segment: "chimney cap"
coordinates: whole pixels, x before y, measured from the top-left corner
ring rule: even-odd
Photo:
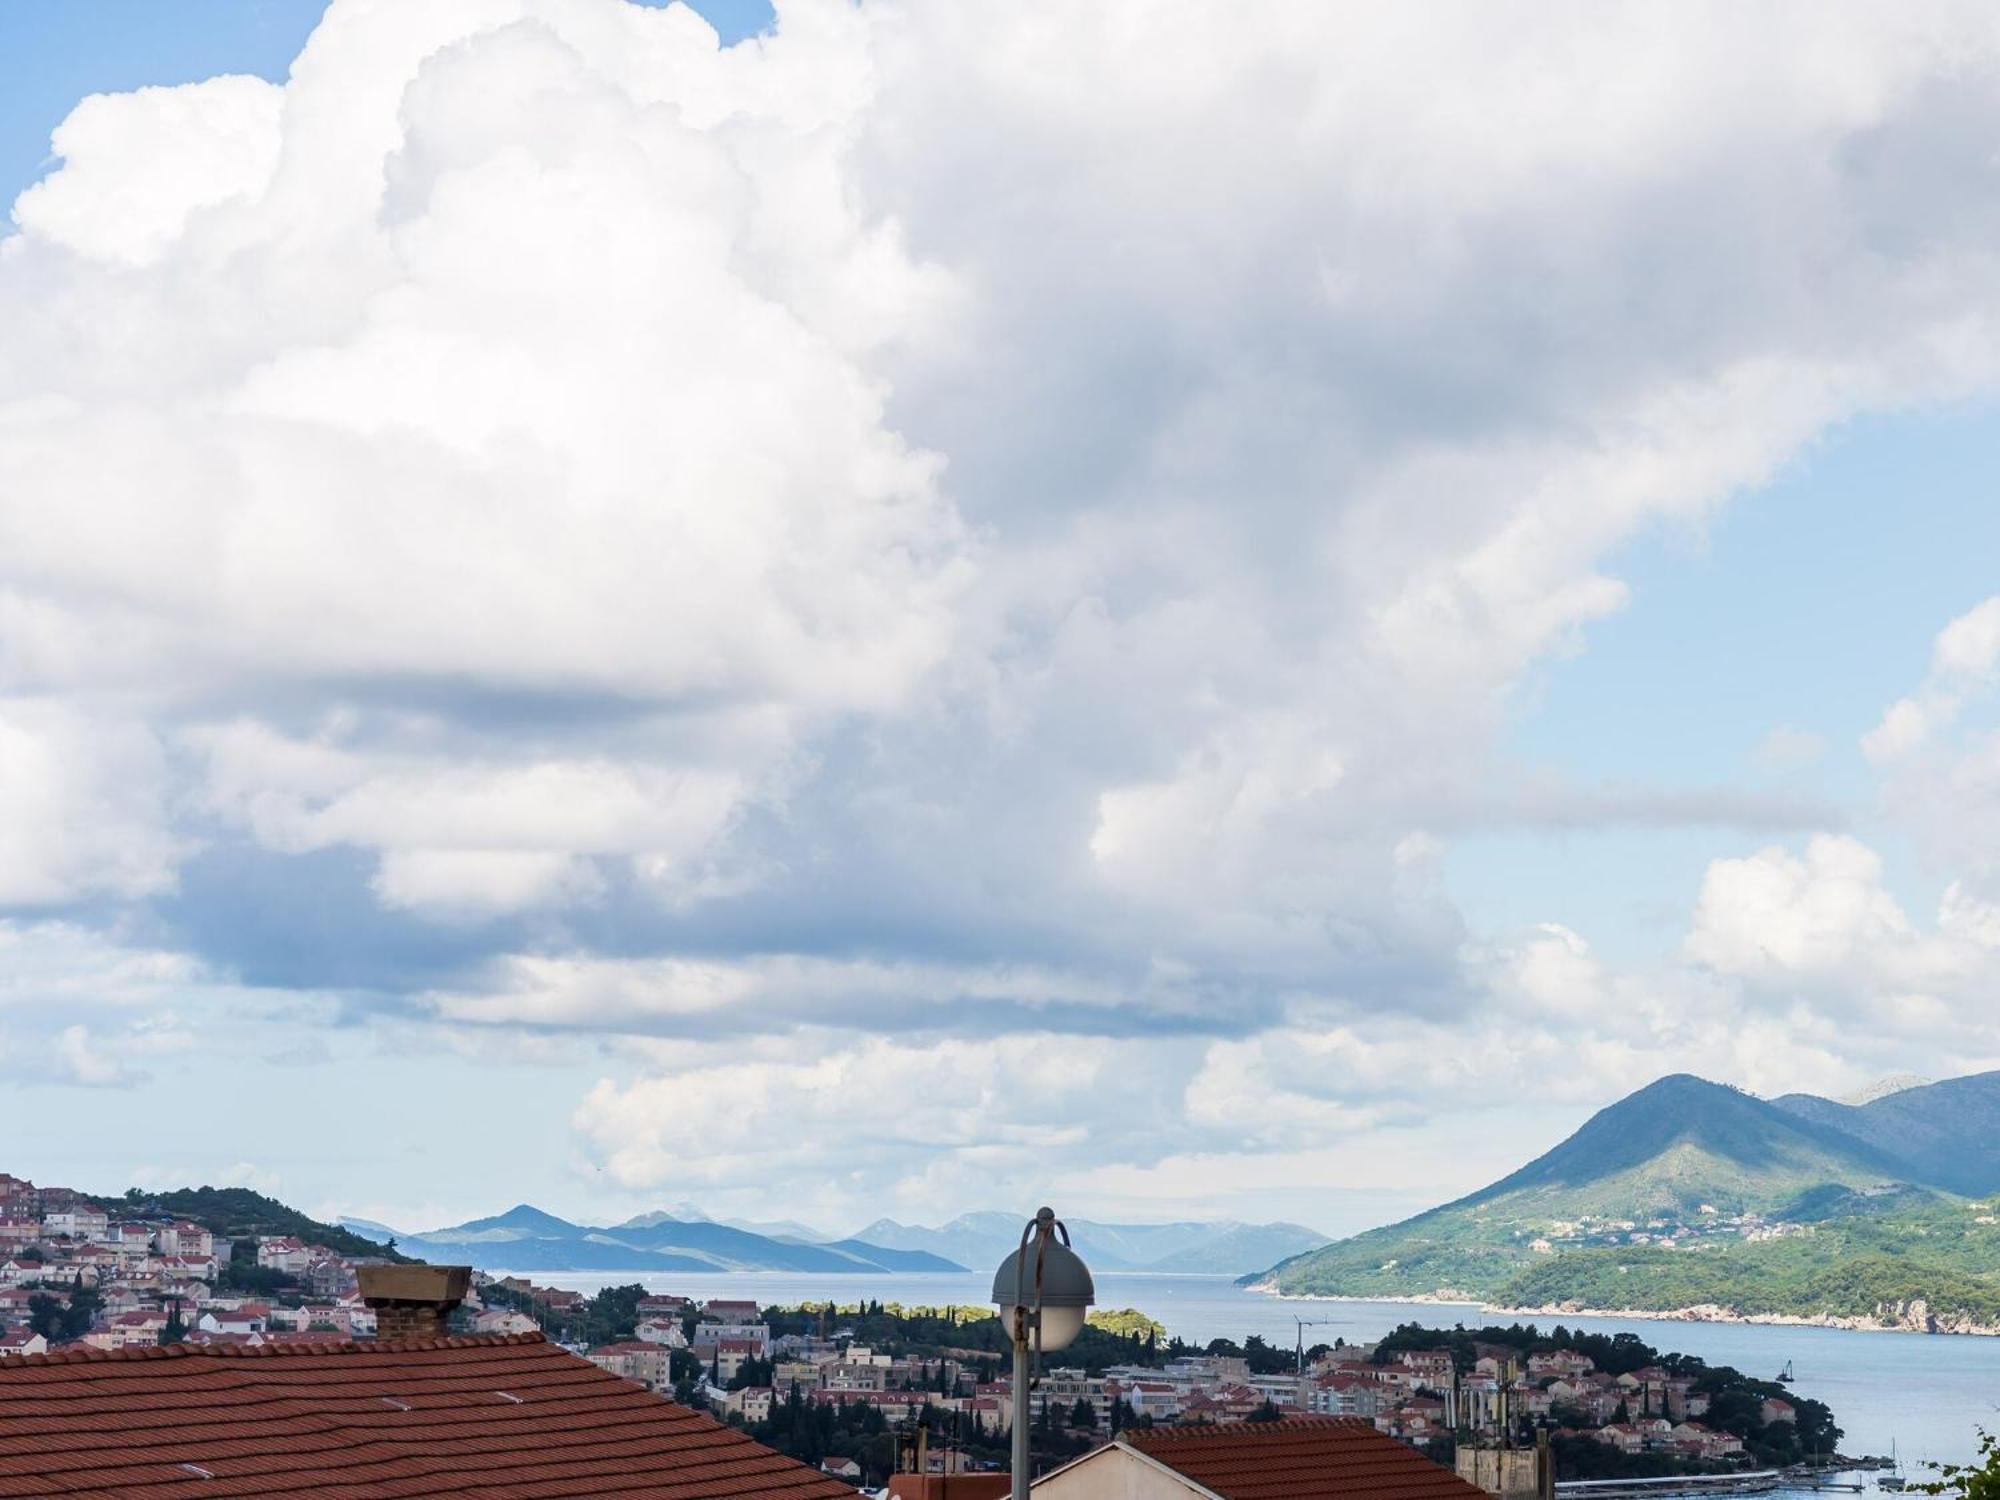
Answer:
[[[357,1268],[359,1288],[364,1301],[371,1306],[381,1303],[415,1303],[451,1308],[461,1303],[470,1287],[472,1270],[471,1266],[452,1266],[417,1263],[363,1266]]]

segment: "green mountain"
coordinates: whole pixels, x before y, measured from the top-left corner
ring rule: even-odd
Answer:
[[[1599,1112],[1571,1137],[1516,1172],[1451,1206],[1479,1206],[1487,1213],[1540,1223],[1591,1216],[1646,1220],[1668,1213],[1698,1214],[1705,1204],[1723,1213],[1772,1210],[1825,1183],[1857,1187],[1902,1180],[1907,1174],[1903,1163],[1875,1147],[1738,1090],[1683,1074],[1665,1077]]]
[[[1881,1307],[1903,1321],[2000,1322],[2000,1225],[1988,1207],[1959,1195],[2000,1190],[2000,1174],[1985,1167],[1994,1149],[1990,1110],[2000,1109],[2000,1073],[1895,1092],[1858,1108],[1797,1095],[1771,1102],[1687,1075],[1665,1077],[1599,1112],[1557,1147],[1473,1194],[1415,1217],[1285,1260],[1256,1281],[1282,1293],[1393,1296],[1453,1293],[1513,1306],[1578,1305],[1660,1311],[1708,1304],[1746,1314],[1871,1316]]]
[[[1899,1089],[1857,1106],[1801,1094],[1781,1096],[1772,1103],[1798,1117],[1865,1143],[1903,1162],[1910,1179],[1975,1197],[2000,1192],[2000,1070]]]

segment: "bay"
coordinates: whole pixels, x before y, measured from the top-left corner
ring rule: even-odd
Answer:
[[[1896,1452],[1913,1478],[1923,1478],[1922,1461],[1963,1462],[1976,1457],[1976,1429],[2000,1430],[2000,1338],[1865,1332],[1825,1328],[1592,1317],[1534,1318],[1594,1333],[1632,1332],[1660,1350],[1685,1352],[1768,1380],[1791,1362],[1798,1394],[1827,1402],[1845,1432],[1842,1451],[1858,1455]],[[1294,1347],[1302,1318],[1306,1344],[1369,1341],[1408,1321],[1433,1326],[1517,1321],[1468,1304],[1274,1298],[1239,1286],[1228,1276],[1104,1272],[1095,1278],[1099,1308],[1136,1307],[1186,1341],[1199,1344],[1220,1336],[1240,1341],[1253,1332],[1282,1347]],[[987,1306],[991,1277],[972,1273],[885,1275],[539,1273],[530,1277],[539,1284],[583,1291],[638,1281],[651,1290],[708,1298],[752,1298],[765,1305],[818,1301]]]

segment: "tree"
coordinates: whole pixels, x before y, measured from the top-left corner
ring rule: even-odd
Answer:
[[[1282,1413],[1272,1400],[1266,1399],[1251,1411],[1246,1418],[1247,1422],[1260,1423],[1276,1422],[1282,1419]]]
[[[773,1360],[750,1357],[742,1360],[735,1375],[729,1379],[727,1389],[734,1390],[771,1385],[774,1377],[774,1364]]]
[[[171,1304],[167,1320],[158,1337],[158,1343],[163,1346],[182,1343],[187,1338],[188,1329],[182,1315],[181,1301],[176,1297]]]
[[[1096,1426],[1096,1414],[1094,1406],[1087,1398],[1079,1397],[1071,1409],[1069,1426],[1077,1430],[1094,1430]]]
[[[45,1292],[36,1292],[31,1294],[28,1302],[29,1324],[33,1331],[53,1343],[61,1340],[62,1320],[65,1309],[62,1300]]]
[[[2000,1500],[2000,1435],[1979,1428],[1978,1444],[1982,1457],[1977,1464],[1931,1464],[1939,1479],[1914,1487],[1928,1494],[1952,1496],[1960,1500]]]
[[[1550,1409],[1549,1420],[1554,1427],[1578,1430],[1586,1429],[1595,1425],[1589,1412],[1575,1403],[1563,1402],[1553,1402]]]
[[[1154,1343],[1165,1329],[1154,1319],[1135,1309],[1127,1308],[1094,1310],[1088,1316],[1087,1325],[1114,1336]]]
[[[1258,1335],[1252,1334],[1245,1339],[1240,1351],[1233,1348],[1218,1352],[1239,1353],[1246,1359],[1252,1374],[1273,1374],[1288,1373],[1295,1367],[1296,1357],[1293,1350],[1275,1347]]]
[[[1705,1421],[1711,1428],[1732,1433],[1748,1442],[1756,1437],[1763,1425],[1761,1399],[1752,1391],[1739,1387],[1719,1391],[1712,1396]]]
[[[73,1281],[66,1299],[43,1292],[32,1294],[29,1302],[30,1326],[54,1344],[71,1342],[82,1337],[93,1325],[102,1304],[101,1294],[93,1287],[85,1287],[80,1274]]]

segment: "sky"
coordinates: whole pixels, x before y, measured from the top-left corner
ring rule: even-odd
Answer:
[[[1986,126],[2000,102],[2000,23],[1981,5],[1688,7],[1161,5],[627,4],[622,0],[201,0],[21,0],[0,14],[0,680],[0,1076],[22,1110],[7,1171],[94,1190],[216,1181],[417,1230],[528,1202],[599,1223],[666,1205],[851,1228],[1040,1203],[1091,1219],[1286,1218],[1343,1234],[1453,1197],[1509,1170],[1627,1091],[1679,1070],[1771,1094],[2000,1067],[2000,507],[2000,178]]]

